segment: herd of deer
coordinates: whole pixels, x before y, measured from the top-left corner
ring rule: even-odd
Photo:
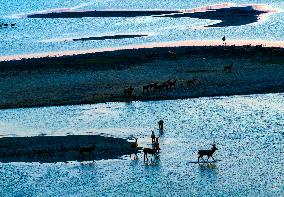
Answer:
[[[157,158],[160,150],[159,139],[159,137],[156,137],[154,132],[153,130],[151,136],[152,148],[143,148],[144,158],[144,163],[146,159],[148,164],[148,155],[150,155],[154,156],[155,160]],[[131,145],[130,158],[133,152],[134,154],[134,159],[138,159],[137,152],[138,148],[138,144],[137,140],[139,139],[135,138],[135,142],[132,142]],[[163,129],[163,120],[159,120],[158,123],[160,131],[164,130]]]
[[[160,148],[159,141],[159,137],[156,137],[154,132],[153,130],[151,136],[152,148],[143,148],[144,158],[144,163],[147,159],[147,164],[148,162],[148,155],[152,155],[154,158],[155,159],[159,156]],[[203,156],[207,156],[207,161],[208,161],[210,157],[215,161],[215,160],[213,157],[213,155],[218,148],[217,148],[215,144],[213,144],[211,149],[207,150],[199,150],[198,153],[198,164],[201,157],[203,160]],[[86,147],[80,147],[79,150],[79,157],[81,161],[84,153],[88,153],[90,159],[92,155],[92,160],[94,160],[94,155],[93,153],[96,149],[96,145],[92,145],[94,146]],[[130,143],[130,158],[134,153],[134,158],[135,160],[138,159],[137,153],[138,151],[138,138],[135,138],[135,141]],[[162,131],[163,129],[163,124],[164,124],[163,120],[159,120],[161,121],[158,121],[159,130]]]
[[[143,95],[158,92],[159,94],[163,93],[164,90],[175,90],[177,85],[177,81],[176,79],[174,80],[168,80],[164,82],[160,83],[156,82],[145,85],[143,85],[143,90],[142,88]],[[125,98],[131,98],[133,95],[134,88],[131,86],[126,88],[125,87],[123,94]],[[185,81],[186,87],[191,88],[195,86],[195,85],[199,83],[199,80],[195,78],[188,80]],[[225,72],[227,73],[231,73],[232,71],[233,63],[229,64],[231,65],[227,65],[223,67]]]
[[[143,94],[148,94],[152,92],[157,92],[161,94],[163,91],[164,90],[172,90],[176,88],[176,80],[167,80],[167,81],[160,83],[157,82],[146,85],[143,86]]]
[[[154,132],[153,130],[151,135],[152,143],[152,148],[143,148],[144,158],[144,163],[147,159],[147,164],[148,162],[148,155],[150,155],[154,156],[155,160],[157,158],[160,150],[159,141],[159,137],[156,137]],[[198,164],[200,160],[200,157],[204,162],[203,156],[207,156],[207,162],[211,156],[214,162],[215,160],[213,157],[213,155],[218,148],[217,148],[215,144],[213,144],[211,149],[207,150],[199,150],[198,153]],[[138,138],[135,138],[135,141],[131,143],[131,149],[130,147],[131,152],[130,153],[130,158],[132,154],[134,154],[134,158],[135,160],[138,159],[137,153],[138,147]],[[163,120],[161,120],[157,123],[159,124],[159,129],[162,130],[163,130]]]
[[[152,131],[151,140],[152,138],[152,148],[143,148],[144,158],[144,163],[146,159],[148,164],[148,154],[151,155],[153,155],[155,159],[158,157],[158,154],[160,150],[159,141],[159,137],[156,137],[154,133],[154,131]],[[138,141],[137,143],[138,138],[135,138],[135,142],[133,142],[131,143],[131,147],[130,158],[133,153],[134,155],[134,159],[138,159],[137,153],[138,147]]]

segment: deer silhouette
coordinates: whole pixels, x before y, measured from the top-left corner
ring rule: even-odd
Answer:
[[[163,130],[164,122],[163,120],[159,120],[158,122],[159,130]]]
[[[198,162],[199,164],[199,159],[202,158],[203,160],[203,156],[206,155],[208,157],[207,160],[207,162],[210,157],[215,161],[215,159],[213,157],[214,152],[217,150],[218,150],[218,149],[214,143],[212,146],[212,149],[210,150],[199,150],[198,153],[199,154],[198,158]]]
[[[147,163],[148,161],[148,154],[150,154],[154,156],[156,159],[158,151],[156,149],[152,148],[145,148],[143,149],[144,155],[144,161],[145,163],[145,158],[147,158]]]
[[[131,98],[133,93],[134,89],[131,85],[129,88],[125,88],[124,91],[124,97]]]
[[[145,94],[145,92],[148,94],[150,90],[150,85],[147,85],[143,86],[143,94]]]

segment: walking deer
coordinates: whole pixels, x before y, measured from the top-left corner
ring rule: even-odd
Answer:
[[[199,150],[198,153],[199,154],[198,158],[198,162],[199,164],[199,159],[202,158],[203,160],[203,156],[206,155],[208,157],[207,160],[208,162],[208,160],[211,156],[214,161],[216,160],[213,158],[214,151],[215,153],[216,149],[217,151],[218,149],[214,143],[212,146],[212,149],[210,150]]]
[[[125,88],[124,91],[124,97],[128,97],[128,98],[132,97],[132,96],[134,89],[131,85],[129,88]]]

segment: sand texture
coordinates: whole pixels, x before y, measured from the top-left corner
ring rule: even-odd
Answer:
[[[25,59],[18,61],[12,61],[0,62],[0,108],[6,108],[63,105],[119,101],[171,99],[225,95],[238,95],[260,93],[284,92],[284,48],[268,48],[237,46],[233,47],[216,46],[204,47],[171,47],[125,50],[59,57]],[[176,88],[164,88],[161,92],[157,91],[143,92],[143,86],[156,82],[160,84],[168,80],[176,80]],[[132,86],[134,89],[132,97],[124,96],[124,89]],[[232,64],[231,73],[223,68]],[[194,83],[188,82],[195,79]]]

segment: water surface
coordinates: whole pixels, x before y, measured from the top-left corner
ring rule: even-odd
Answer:
[[[0,22],[11,24],[16,22],[16,27],[0,28],[1,39],[0,46],[0,56],[41,53],[97,49],[156,43],[164,42],[204,40],[217,40],[222,44],[221,38],[226,34],[227,40],[247,40],[274,41],[284,41],[284,33],[283,14],[284,4],[282,0],[229,0],[225,1],[215,0],[186,1],[170,0],[159,0],[155,1],[143,0],[131,0],[121,1],[117,0],[97,1],[87,1],[83,0],[63,1],[39,0],[40,1],[22,0],[0,0],[1,5],[4,5],[5,9],[0,9]],[[185,17],[154,17],[150,16],[130,17],[101,17],[95,18],[91,17],[77,18],[29,18],[21,17],[30,14],[71,11],[75,12],[91,10],[121,10],[140,11],[147,10],[182,11],[186,10],[205,11],[203,9],[214,8],[247,6],[258,5],[269,10],[278,10],[266,16],[261,20],[255,23],[256,17],[252,15],[250,23],[241,25],[236,21],[237,26],[228,26],[231,22],[220,25],[220,19],[216,18],[206,18],[199,17],[195,18]],[[55,40],[66,40],[75,38],[98,37],[120,35],[127,35],[129,34],[135,35],[141,34],[150,36],[120,39],[92,40],[77,42],[57,42]],[[54,40],[55,42],[46,42],[46,40]]]
[[[99,161],[95,164],[64,163],[50,164],[32,164],[20,163],[0,164],[0,171],[2,178],[0,182],[0,196],[19,195],[38,195],[42,194],[60,196],[72,195],[79,196],[100,196],[104,195],[115,196],[120,195],[149,196],[153,195],[174,196],[282,196],[284,192],[284,175],[283,170],[284,162],[281,158],[284,150],[283,142],[284,138],[284,101],[283,94],[258,95],[204,98],[166,101],[136,102],[126,103],[112,103],[88,105],[0,110],[0,126],[1,134],[5,136],[27,136],[44,134],[51,135],[82,134],[99,134],[128,138],[134,136],[139,138],[139,143],[144,147],[150,147],[150,137],[152,128],[160,137],[161,152],[159,164],[155,166],[144,166],[141,155],[138,161],[130,160],[128,156],[121,160],[115,160]],[[197,160],[197,150],[209,148],[212,143],[216,143],[219,149],[215,157],[222,161],[209,165],[201,165],[190,163]],[[165,126],[164,134],[157,131],[157,122],[160,118],[164,118]]]

